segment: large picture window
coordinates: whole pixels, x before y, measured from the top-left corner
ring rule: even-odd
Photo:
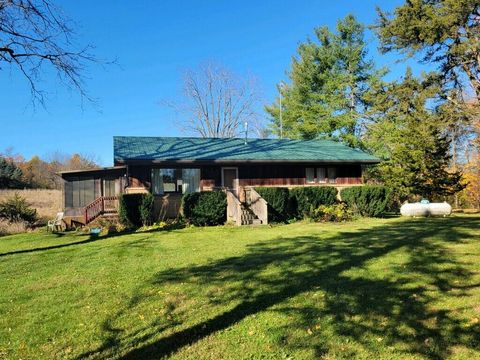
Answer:
[[[336,183],[337,173],[337,168],[335,167],[328,167],[328,177],[329,183]]]
[[[306,182],[309,183],[314,183],[315,181],[315,169],[313,168],[306,168]]]
[[[190,193],[199,191],[200,177],[200,169],[165,169],[152,169],[152,194],[159,195],[166,193]]]
[[[305,171],[306,182],[307,184],[318,183],[326,183],[328,178],[328,183],[336,183],[337,173],[337,167],[319,167],[317,168],[305,168],[306,172]]]

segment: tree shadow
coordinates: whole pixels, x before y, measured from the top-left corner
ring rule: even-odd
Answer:
[[[30,253],[43,252],[51,250],[74,246],[77,246],[86,244],[109,238],[110,237],[117,236],[120,234],[110,234],[97,236],[93,235],[83,235],[83,234],[79,236],[89,236],[85,239],[80,241],[71,242],[60,244],[42,247],[18,250],[2,253],[0,253],[0,257],[10,256],[10,255]],[[54,235],[60,238],[66,235],[63,233],[54,233]]]
[[[191,286],[201,290],[214,287],[225,289],[213,297],[206,291],[189,295],[206,297],[213,307],[219,304],[233,304],[226,310],[204,320],[198,313],[198,321],[190,327],[183,322],[192,322],[192,312],[176,315],[175,321],[166,321],[164,317],[158,317],[150,324],[133,333],[115,331],[103,326],[108,338],[99,348],[83,354],[78,357],[137,359],[145,359],[166,357],[217,332],[228,328],[249,316],[268,310],[292,316],[295,320],[275,330],[285,334],[312,327],[317,319],[329,319],[329,331],[340,337],[352,339],[374,353],[378,351],[371,340],[377,338],[407,354],[433,359],[446,358],[454,346],[462,346],[468,349],[476,349],[480,344],[480,325],[467,323],[456,314],[460,309],[436,307],[438,292],[446,297],[465,296],[480,285],[473,283],[472,272],[447,249],[449,245],[473,240],[468,230],[480,226],[480,219],[427,219],[418,221],[405,221],[352,232],[342,232],[328,237],[314,236],[303,236],[265,241],[249,246],[246,254],[214,261],[206,265],[170,269],[157,273],[146,286],[160,289],[167,285]],[[314,352],[318,358],[329,351],[329,344],[320,336],[299,339],[279,340],[284,347],[303,348]],[[120,317],[124,317],[143,301],[147,301],[150,293],[140,286],[138,291],[124,308],[106,319],[104,324],[114,324]],[[318,291],[323,294],[321,305],[306,303],[292,308],[288,300],[311,291]],[[377,272],[365,270],[370,266],[381,264],[388,254],[386,268]],[[390,258],[399,252],[406,254],[398,264]]]

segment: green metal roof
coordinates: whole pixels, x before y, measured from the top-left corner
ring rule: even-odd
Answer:
[[[341,143],[327,140],[307,140],[267,139],[248,139],[245,145],[245,139],[233,138],[158,137],[147,137],[115,136],[114,141],[114,162],[121,162],[138,160],[149,161],[208,161],[227,162],[254,161],[258,162],[265,161],[331,162],[348,162],[379,163],[379,159],[360,150],[349,147]]]

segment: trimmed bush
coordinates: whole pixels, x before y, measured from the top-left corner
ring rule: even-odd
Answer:
[[[194,193],[183,195],[182,202],[183,215],[188,222],[196,226],[212,226],[224,224],[226,220],[227,201],[225,193],[221,191],[212,191],[208,192]]]
[[[268,222],[284,222],[288,220],[291,215],[291,205],[290,196],[288,188],[276,188],[260,187],[255,189],[259,194],[263,198],[267,201],[268,205]]]
[[[154,196],[150,193],[144,195],[140,204],[139,210],[140,214],[140,218],[143,226],[150,226],[154,221]]]
[[[389,205],[391,191],[387,187],[381,186],[360,186],[356,187],[352,187],[342,190],[341,195],[343,201],[353,210],[355,214],[367,217],[381,217],[386,211]]]
[[[344,221],[351,220],[353,216],[353,211],[347,207],[346,203],[339,203],[341,204],[327,205],[322,205],[318,208],[314,210],[312,218],[315,221],[325,221],[340,222]]]
[[[334,205],[337,201],[337,190],[333,187],[327,187],[314,186],[310,187],[298,187],[291,190],[291,194],[293,206],[296,210],[296,216],[301,217],[312,217],[314,211],[322,205]]]
[[[140,207],[144,198],[145,194],[121,194],[119,198],[119,208],[118,212],[119,218],[120,223],[128,227],[138,227],[142,226],[142,220],[140,212]]]
[[[31,225],[36,221],[37,217],[37,213],[35,209],[27,202],[25,198],[21,197],[17,192],[13,196],[0,203],[0,218],[3,218],[11,222],[25,222]]]

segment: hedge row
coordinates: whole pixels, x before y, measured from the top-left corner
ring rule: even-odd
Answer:
[[[333,187],[300,187],[291,189],[285,188],[274,188],[262,187],[255,190],[268,202],[268,214],[270,222],[283,222],[293,219],[323,217],[339,217],[340,208],[328,208],[337,204],[337,190]],[[219,191],[185,194],[182,199],[183,215],[188,222],[197,226],[222,225],[226,220],[227,201],[225,192]],[[348,210],[359,216],[377,217],[382,216],[387,210],[390,199],[390,190],[382,186],[362,186],[343,189],[341,193],[342,201],[348,206]],[[144,225],[150,225],[153,221],[154,196],[150,194],[125,194],[120,196],[119,217],[121,222],[130,227],[136,227]]]
[[[315,218],[317,210],[323,206],[333,206],[338,202],[337,197],[337,190],[333,187],[299,187],[291,189],[285,188],[274,188],[263,187],[255,189],[268,203],[268,211],[269,221],[274,222],[284,222],[292,219],[311,218]],[[383,186],[361,186],[346,188],[341,191],[342,200],[355,215],[371,217],[378,217],[384,215],[388,207],[390,200],[390,190]]]
[[[299,218],[310,217],[315,209],[322,205],[332,205],[336,203],[337,190],[332,187],[300,187],[289,190],[288,188],[274,188],[262,187],[254,189],[268,202],[268,211],[269,221],[274,222],[283,222],[290,219]]]
[[[145,194],[122,194],[119,198],[119,221],[124,225],[128,227],[137,227],[151,225],[154,220],[154,196],[149,193]]]
[[[368,217],[381,217],[386,211],[390,202],[391,190],[383,186],[370,186],[366,186],[352,187],[342,190],[341,195],[342,199],[355,214]]]
[[[197,226],[205,226],[220,225],[225,223],[226,219],[227,202],[225,193],[221,191],[210,191],[208,192],[202,192],[187,194],[183,196],[182,201],[183,216],[190,223]]]

